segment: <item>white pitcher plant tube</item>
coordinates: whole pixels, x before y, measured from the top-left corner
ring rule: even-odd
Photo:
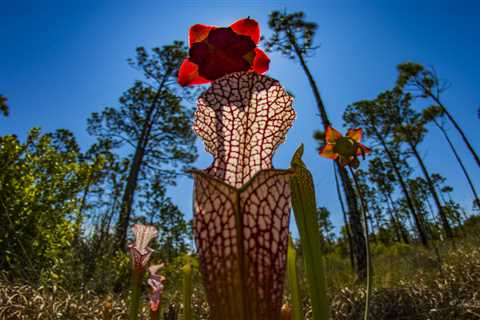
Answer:
[[[132,265],[132,270],[131,291],[129,305],[129,320],[134,320],[138,319],[141,291],[141,287],[144,274],[151,255],[153,250],[147,246],[151,240],[157,237],[158,233],[156,227],[139,224],[135,224],[132,229],[135,239],[134,243],[128,246],[131,255]]]
[[[139,224],[135,224],[132,229],[135,239],[135,243],[128,246],[132,259],[133,270],[144,271],[148,262],[153,251],[148,245],[151,240],[157,237],[158,233],[155,227]]]
[[[195,117],[194,130],[205,143],[206,150],[213,155],[213,163],[206,170],[193,170],[194,181],[194,233],[198,250],[201,269],[213,320],[250,320],[276,320],[280,318],[288,241],[291,194],[289,181],[292,173],[288,170],[277,170],[272,167],[273,153],[282,142],[296,115],[292,107],[293,99],[282,87],[277,80],[252,72],[234,72],[219,78],[199,97]]]

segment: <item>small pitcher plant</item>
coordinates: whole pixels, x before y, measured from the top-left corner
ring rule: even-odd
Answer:
[[[134,320],[138,319],[140,303],[142,283],[153,249],[149,248],[148,243],[158,236],[158,232],[155,227],[139,224],[135,224],[132,230],[136,241],[128,247],[131,255],[132,265],[132,270],[131,291],[129,305],[129,320]],[[159,320],[161,296],[163,294],[165,278],[157,273],[164,265],[160,264],[158,265],[153,265],[148,268],[149,278],[147,282],[150,288],[149,301],[149,306],[152,320]]]

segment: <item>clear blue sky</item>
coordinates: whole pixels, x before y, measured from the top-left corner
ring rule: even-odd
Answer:
[[[45,1],[1,0],[0,22],[0,93],[8,96],[12,111],[9,119],[0,118],[0,135],[14,133],[23,138],[30,127],[39,126],[46,132],[65,127],[74,132],[84,150],[94,141],[86,132],[86,120],[91,113],[116,104],[118,97],[139,75],[127,65],[126,58],[133,57],[136,46],[152,47],[166,44],[178,39],[186,41],[189,26],[196,23],[227,25],[240,18],[251,16],[259,21],[264,32],[268,36],[267,14],[274,9],[305,12],[308,19],[319,24],[316,41],[321,47],[309,63],[319,85],[330,116],[336,127],[341,127],[341,116],[346,105],[361,99],[372,98],[379,92],[392,86],[396,75],[395,66],[402,61],[411,60],[435,67],[441,77],[449,80],[452,85],[444,97],[447,106],[462,125],[476,148],[480,150],[480,121],[475,114],[480,102],[480,36],[479,1],[184,1],[93,1],[55,0]],[[269,75],[276,78],[296,95],[297,120],[273,161],[277,167],[287,167],[293,151],[303,141],[306,146],[305,161],[313,172],[319,205],[327,206],[333,213],[334,222],[338,225],[341,220],[330,161],[318,157],[312,133],[320,124],[308,84],[299,66],[277,55],[270,55],[272,60]],[[420,148],[431,171],[441,173],[455,189],[454,197],[470,210],[472,197],[459,168],[451,155],[442,151],[446,146],[440,135],[434,129]],[[187,216],[191,216],[191,179],[184,178],[169,193]],[[450,130],[478,186],[480,173],[455,132]],[[199,141],[200,156],[196,166],[200,168],[206,167],[211,159]]]

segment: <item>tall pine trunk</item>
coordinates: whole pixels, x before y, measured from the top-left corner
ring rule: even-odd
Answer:
[[[449,222],[446,214],[432,180],[423,160],[418,151],[414,143],[409,140],[408,143],[412,152],[417,160],[420,166],[422,172],[426,181],[430,192],[437,208],[444,231],[447,238],[453,238],[453,233]]]
[[[347,195],[347,203],[349,208],[349,213],[348,217],[352,235],[352,247],[351,249],[354,255],[356,272],[358,280],[364,280],[367,275],[367,253],[365,249],[365,243],[367,240],[364,236],[361,214],[360,209],[359,211],[357,200],[355,196],[351,197],[348,196],[350,194],[356,195],[351,181],[346,169],[337,164],[337,168],[344,188],[344,193]]]
[[[342,194],[340,189],[340,185],[338,180],[338,176],[336,164],[333,165],[333,166],[337,193],[341,208],[344,222],[345,230],[347,235],[348,243],[348,249],[350,261],[350,264],[353,270],[355,269],[355,263],[353,253],[353,245],[350,225],[347,219],[347,216],[344,203],[342,198]]]
[[[371,231],[370,235],[374,243],[377,244],[377,239],[375,234],[374,231],[375,230],[373,220],[374,220],[369,210],[368,211],[368,206],[365,200],[365,198],[361,191],[360,185],[358,179],[358,178],[353,170],[349,170],[352,176],[357,195],[360,200],[361,208],[362,211],[363,209],[363,214],[366,218],[364,222],[365,223],[365,227],[367,231],[367,234],[369,234],[369,228],[368,224],[370,223],[370,231]]]
[[[474,196],[475,201],[480,204],[480,201],[472,180],[465,166],[456,149],[446,131],[444,127],[438,123],[434,118],[433,120],[434,124],[438,127],[444,136],[452,151],[463,172],[471,190]]]
[[[153,124],[153,116],[162,92],[165,79],[167,79],[168,75],[165,75],[162,82],[159,87],[146,114],[141,133],[136,145],[132,163],[131,163],[126,185],[124,190],[119,217],[116,228],[115,239],[115,250],[126,250],[126,245],[128,226],[129,226],[134,198],[138,183],[138,179],[143,163],[143,159],[145,154],[145,150],[148,144],[150,136],[150,132]]]
[[[352,235],[353,245],[352,249],[355,259],[355,264],[357,276],[361,280],[365,279],[366,277],[367,260],[365,246],[364,244],[366,240],[363,234],[363,230],[361,221],[361,217],[355,193],[353,188],[352,183],[347,171],[342,167],[336,163],[341,179],[344,191],[347,199],[348,211]],[[310,85],[321,117],[324,128],[331,125],[317,85],[307,65],[302,52],[299,47],[294,36],[289,31],[287,35],[292,46],[308,79]]]
[[[129,174],[122,198],[121,207],[116,229],[115,238],[116,236],[115,247],[119,250],[125,250],[127,233],[130,220],[135,193],[137,187],[139,174],[141,169],[144,155],[144,143],[145,137],[142,137],[143,140],[138,141],[132,163],[130,166]]]

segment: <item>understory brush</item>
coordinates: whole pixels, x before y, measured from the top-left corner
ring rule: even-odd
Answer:
[[[455,243],[435,243],[436,249],[425,249],[412,245],[397,244],[390,246],[372,245],[374,262],[374,288],[370,298],[369,319],[375,320],[412,319],[426,319],[457,320],[480,319],[480,253],[477,239],[457,239]],[[57,286],[50,287],[29,285],[4,278],[0,283],[0,319],[10,320],[17,319],[127,319],[125,292],[115,293],[98,293],[86,290],[68,291]],[[350,267],[348,257],[343,257],[337,252],[333,252],[326,256],[327,275],[331,304],[332,320],[355,320],[362,319],[364,310],[365,290],[364,285],[355,283],[355,279]],[[163,304],[165,319],[181,319],[181,287],[180,274],[175,275],[175,268],[171,269],[166,294]],[[193,306],[194,319],[208,319],[208,308],[197,270],[194,277]],[[310,319],[311,310],[308,299],[304,299],[306,319]],[[300,281],[301,291],[305,291],[305,281]]]

